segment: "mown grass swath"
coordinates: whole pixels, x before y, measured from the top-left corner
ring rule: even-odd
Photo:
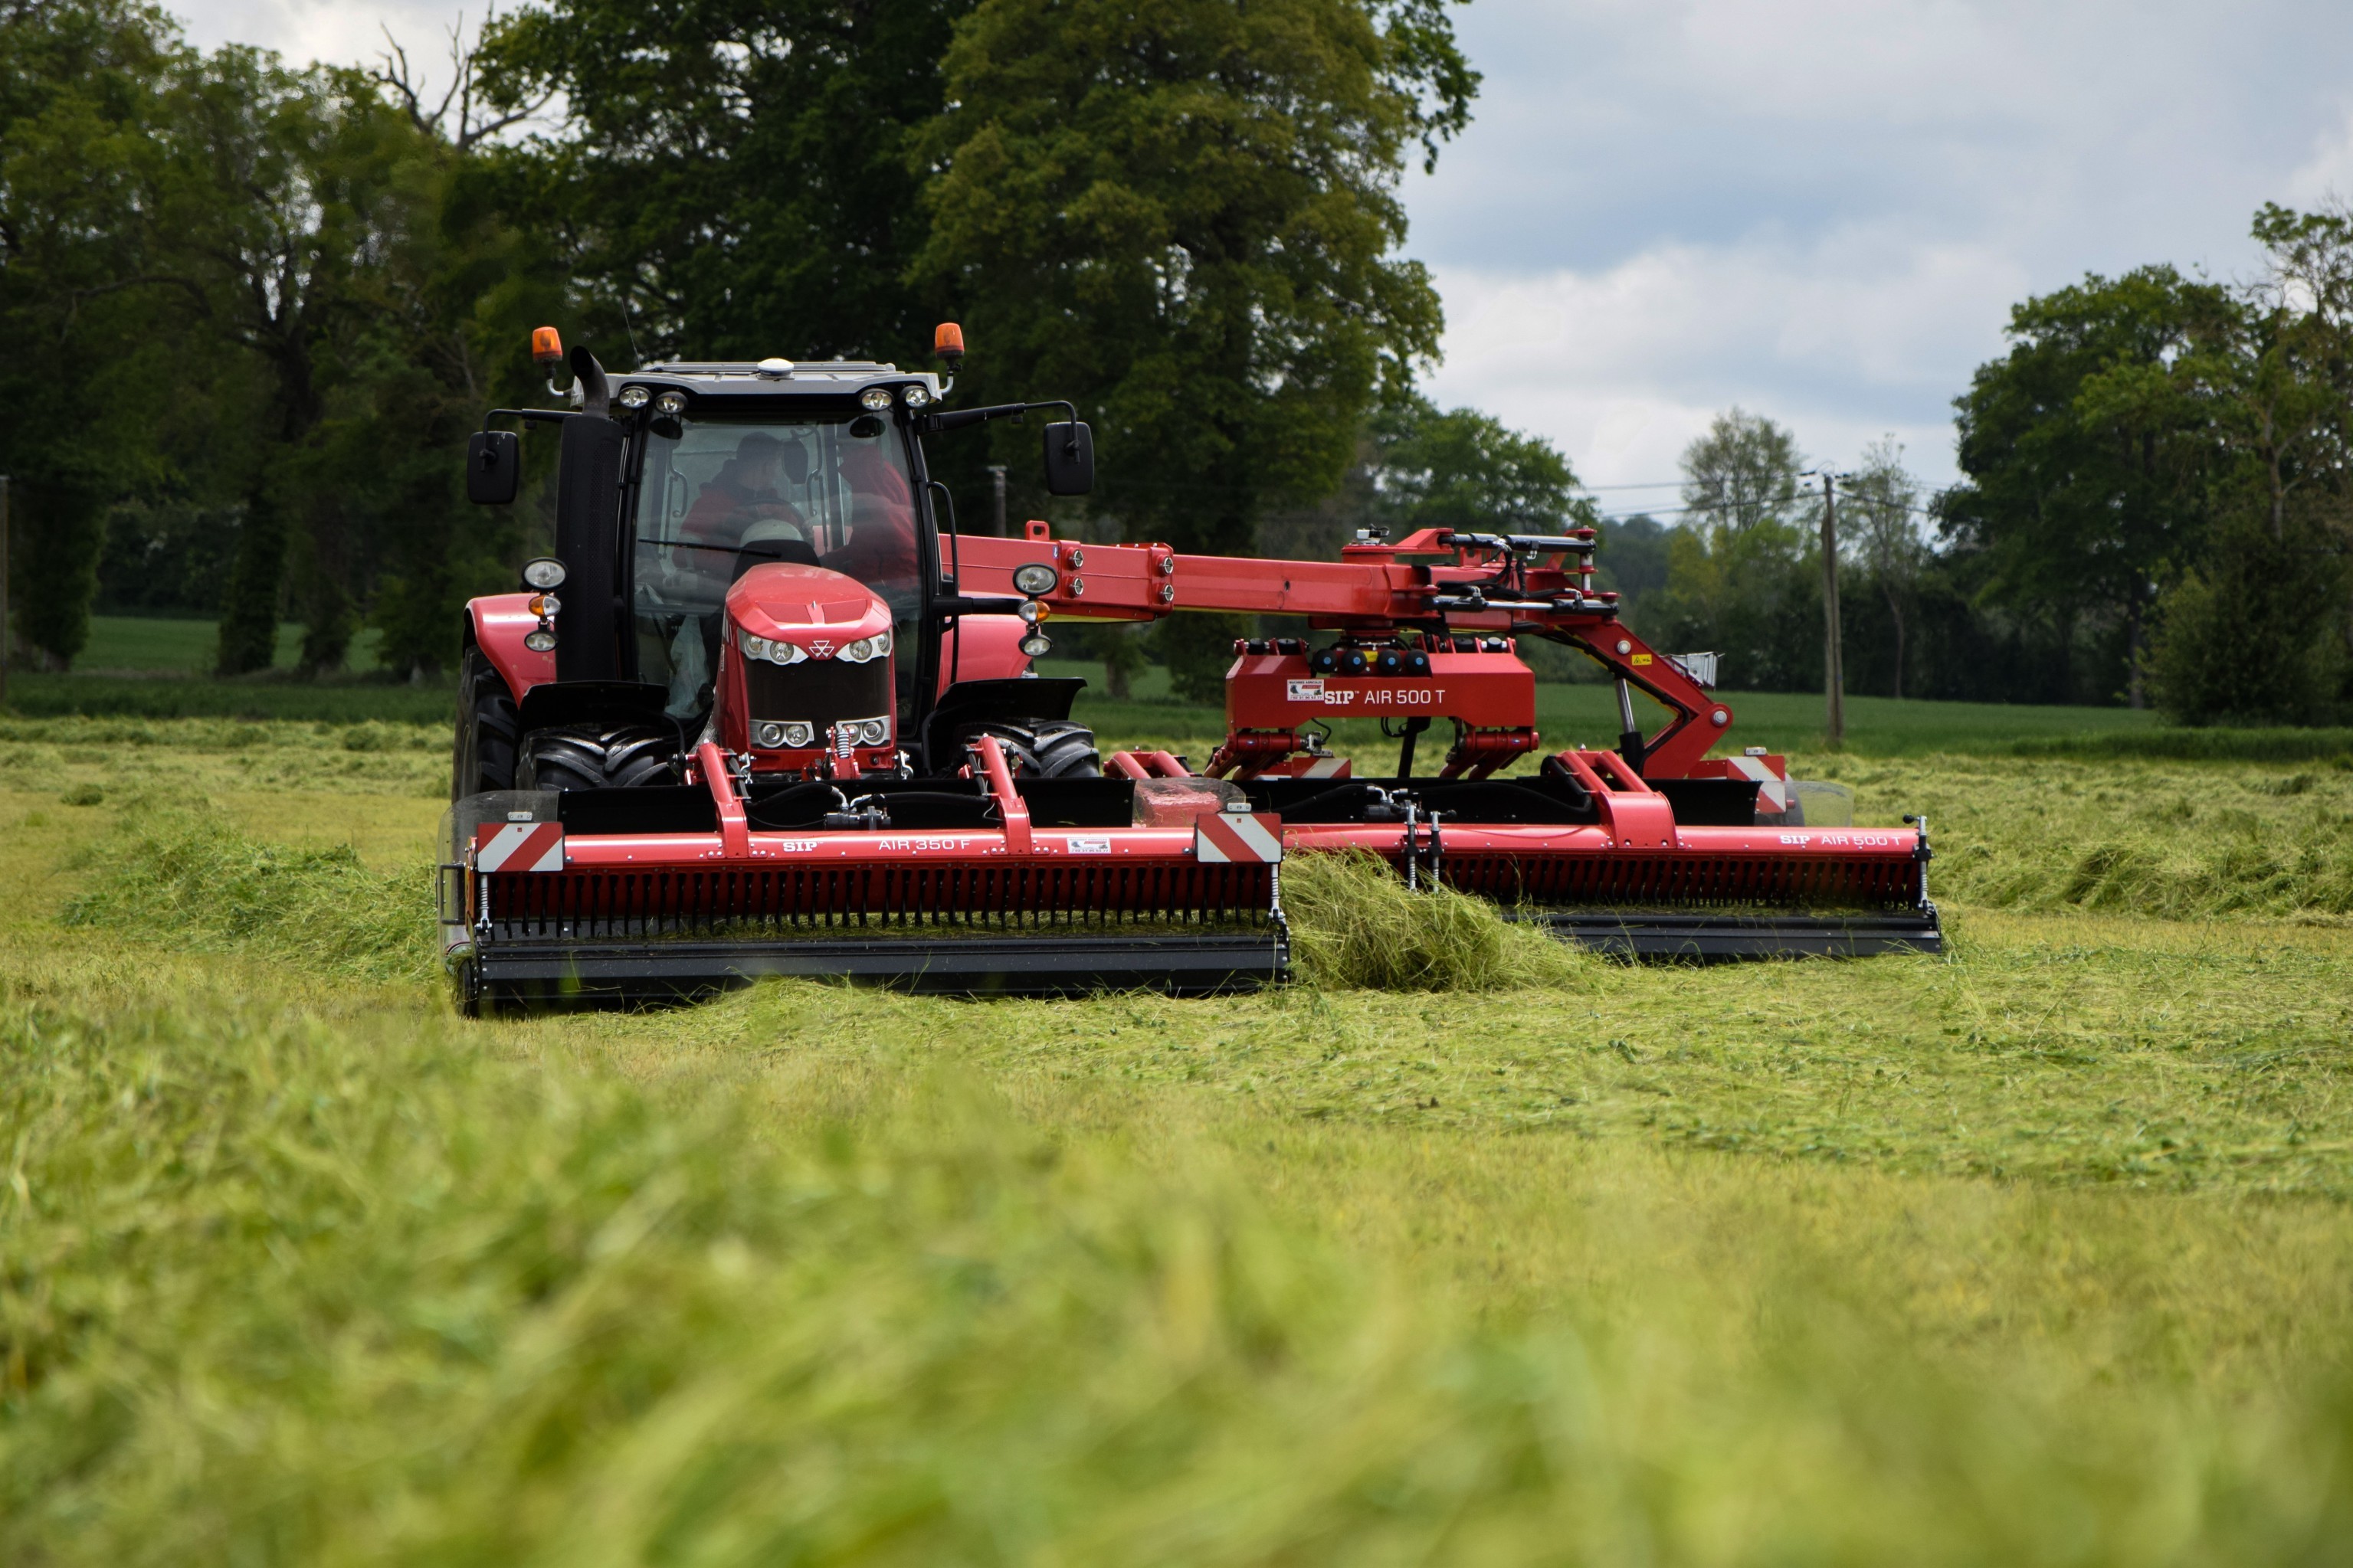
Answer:
[[[354,979],[422,982],[438,971],[431,937],[428,867],[404,875],[368,871],[349,847],[307,849],[259,843],[239,833],[206,804],[135,795],[116,804],[120,828],[88,852],[89,887],[66,905],[62,918],[67,926],[168,938],[185,946],[258,949],[269,956]]]
[[[1363,852],[1294,856],[1286,863],[1282,882],[1295,959],[1303,980],[1324,986],[1402,991],[1491,990],[1551,984],[1574,986],[1588,972],[1588,959],[1539,931],[1510,925],[1492,903],[1440,887],[1413,891],[1388,865]]]

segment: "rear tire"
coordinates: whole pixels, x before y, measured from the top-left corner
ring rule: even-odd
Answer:
[[[1028,723],[997,721],[959,731],[958,746],[969,746],[983,733],[997,738],[1015,777],[1056,779],[1102,777],[1103,771],[1095,736],[1090,728],[1071,720]]]
[[[523,738],[515,787],[529,790],[582,790],[677,784],[681,777],[676,732],[646,725],[602,725],[584,724],[534,731]]]
[[[461,668],[453,746],[451,797],[454,801],[477,793],[514,788],[518,731],[516,703],[503,679],[480,649],[468,649]]]

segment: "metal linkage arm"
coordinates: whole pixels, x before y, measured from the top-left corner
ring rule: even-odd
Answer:
[[[1398,541],[1347,546],[1337,563],[1181,554],[1163,544],[1098,544],[1053,540],[1043,523],[1032,522],[1025,538],[963,538],[960,586],[967,596],[1020,595],[1017,570],[1042,565],[1053,570],[1052,587],[1031,595],[1055,616],[1103,620],[1152,620],[1182,610],[1302,616],[1317,628],[1380,636],[1401,628],[1543,636],[1582,648],[1623,680],[1670,708],[1675,718],[1645,743],[1642,772],[1650,777],[1686,777],[1731,724],[1731,710],[1618,621],[1616,601],[1587,593],[1584,568],[1544,568],[1528,563],[1527,555],[1573,554],[1589,563],[1592,542],[1574,537],[1483,535],[1424,529]],[[1409,559],[1452,555],[1454,565]]]

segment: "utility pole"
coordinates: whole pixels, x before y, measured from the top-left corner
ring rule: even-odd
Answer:
[[[1821,470],[1823,503],[1821,528],[1825,649],[1826,743],[1832,751],[1842,747],[1844,728],[1841,637],[1837,572],[1838,552],[1835,513],[1835,486],[1839,476],[1830,470]]]
[[[987,465],[986,469],[992,477],[994,496],[992,536],[1001,538],[1007,535],[1007,464]]]

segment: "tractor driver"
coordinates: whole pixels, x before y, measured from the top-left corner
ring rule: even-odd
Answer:
[[[726,552],[740,550],[752,536],[772,546],[779,542],[807,542],[804,515],[781,495],[780,479],[800,487],[807,479],[807,453],[801,446],[760,431],[743,436],[733,455],[704,487],[679,527],[681,542],[703,548],[681,552],[680,566],[701,574],[729,580],[735,574]]]

